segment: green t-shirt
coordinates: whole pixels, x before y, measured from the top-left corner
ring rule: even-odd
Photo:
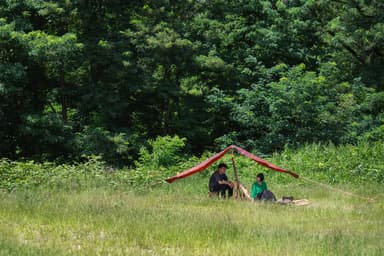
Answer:
[[[257,182],[253,183],[251,192],[251,196],[254,200],[255,199],[257,195],[265,190],[267,190],[267,185],[264,181],[260,184]]]

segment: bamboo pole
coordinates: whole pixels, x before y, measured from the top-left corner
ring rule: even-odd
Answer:
[[[232,163],[234,171],[234,180],[235,182],[233,190],[234,190],[234,198],[236,199],[240,196],[241,198],[240,192],[240,188],[238,176],[237,170],[235,162],[234,154],[234,150],[232,150]]]
[[[253,201],[253,199],[251,197],[249,192],[244,185],[240,183],[239,186],[243,196],[245,198],[248,200]]]

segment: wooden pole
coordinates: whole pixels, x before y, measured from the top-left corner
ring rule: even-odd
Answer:
[[[246,189],[244,185],[240,183],[239,186],[241,191],[244,198],[249,200],[252,201],[253,201],[253,200],[250,195],[249,191]]]
[[[234,155],[234,150],[232,150],[232,163],[234,171],[234,178],[235,182],[234,187],[234,198],[237,199],[240,195],[240,189],[238,175],[235,162]]]

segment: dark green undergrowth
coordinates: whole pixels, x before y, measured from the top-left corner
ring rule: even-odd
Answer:
[[[197,164],[214,153],[206,153],[200,157],[186,157],[181,154],[182,143],[180,144],[173,144],[172,148],[162,148],[160,144],[150,150],[143,149],[141,157],[134,168],[122,168],[116,169],[106,164],[97,157],[89,158],[85,163],[71,164],[57,164],[50,162],[39,163],[32,161],[12,161],[5,159],[0,159],[0,188],[7,191],[26,189],[41,188],[71,190],[80,190],[92,188],[102,188],[126,190],[134,188],[146,190],[150,188],[161,186],[165,183],[164,179]],[[362,143],[356,146],[352,145],[337,146],[313,144],[304,146],[297,150],[286,148],[283,152],[272,155],[267,160],[286,169],[293,171],[304,177],[327,184],[357,185],[363,183],[382,183],[384,179],[384,143]],[[240,179],[246,186],[250,186],[258,172],[265,172],[269,184],[295,184],[299,185],[305,182],[301,179],[295,179],[289,175],[269,170],[242,156],[236,155],[235,159]],[[212,171],[216,168],[216,163],[207,170],[189,178],[186,187],[191,186],[191,190],[206,190],[206,181]],[[229,153],[219,162],[225,162],[229,165],[228,176],[233,180],[233,174],[231,166],[231,157]]]

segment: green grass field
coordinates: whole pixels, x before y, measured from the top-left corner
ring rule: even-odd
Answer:
[[[101,189],[68,192],[51,190],[20,191],[11,193],[0,192],[0,255],[206,255],[384,255],[384,219],[383,188],[381,184],[365,185],[371,188],[368,196],[377,197],[374,203],[330,191],[310,184],[295,183],[289,184],[268,184],[277,196],[289,195],[310,200],[311,204],[307,206],[282,205],[270,203],[253,203],[241,201],[208,198],[205,189],[205,178],[198,177],[179,181],[173,184],[163,184],[144,192],[116,191]],[[351,187],[346,188],[353,192],[359,193],[358,189]]]
[[[298,173],[303,177],[326,184],[328,187],[309,182],[304,179],[295,179],[288,175],[268,170],[243,157],[236,157],[236,164],[240,179],[249,189],[256,173],[265,172],[269,189],[279,198],[286,196],[309,200],[311,204],[307,206],[281,205],[274,203],[257,203],[209,198],[207,194],[207,185],[209,174],[214,168],[170,184],[158,182],[178,171],[191,167],[207,157],[194,158],[167,168],[157,166],[153,161],[160,152],[155,152],[140,163],[136,169],[113,170],[102,162],[92,159],[88,162],[71,165],[67,164],[57,165],[53,163],[15,162],[4,159],[0,160],[0,255],[225,255],[384,255],[384,143],[364,143],[357,146],[309,145],[297,150],[287,149],[268,158],[271,162]],[[371,201],[333,190],[329,186],[361,196],[376,199]],[[230,164],[230,154],[221,160]],[[233,173],[230,167],[227,175],[233,180]]]

